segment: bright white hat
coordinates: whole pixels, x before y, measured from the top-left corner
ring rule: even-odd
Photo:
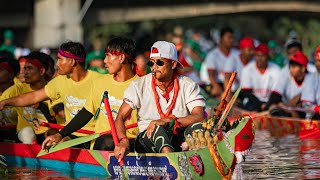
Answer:
[[[180,64],[179,60],[178,59],[177,51],[176,46],[172,43],[164,41],[156,41],[151,48],[150,58],[157,57],[159,57],[169,59],[175,61],[176,61]]]

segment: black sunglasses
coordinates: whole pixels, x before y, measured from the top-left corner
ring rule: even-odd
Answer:
[[[154,66],[154,62],[157,66],[162,66],[166,63],[165,62],[159,59],[157,59],[156,62],[149,60],[151,61],[148,61],[147,65],[150,67]]]

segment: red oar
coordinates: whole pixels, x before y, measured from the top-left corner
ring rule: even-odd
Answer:
[[[105,91],[103,96],[103,100],[107,114],[110,127],[111,128],[112,136],[115,145],[116,145],[120,142],[119,141],[116,130],[112,114],[108,98],[108,93],[109,92]],[[127,170],[124,165],[124,161],[122,158],[120,162],[119,163],[119,164],[121,168],[123,173],[124,173],[125,179],[129,179],[129,176]]]
[[[0,129],[15,129],[16,127],[16,125],[0,125]]]
[[[57,124],[50,123],[44,122],[39,123],[40,126],[49,127],[49,128],[58,129],[62,129],[66,126],[64,126]],[[96,132],[89,130],[80,129],[75,132],[86,134],[93,134]]]

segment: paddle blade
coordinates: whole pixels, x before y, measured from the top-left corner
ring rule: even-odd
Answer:
[[[301,140],[306,139],[316,139],[320,138],[320,128],[313,128],[315,129],[304,130],[300,131],[299,136],[299,137]]]
[[[129,176],[128,172],[125,166],[123,166],[125,165],[121,166],[122,174],[122,178],[123,176],[125,180],[129,180],[130,179]]]
[[[237,91],[236,91],[231,99],[227,105],[224,111],[219,120],[218,125],[218,129],[220,129],[222,125],[229,113],[233,106],[233,105],[235,102],[241,90],[239,87]]]
[[[100,134],[98,133],[97,133],[90,135],[81,137],[67,141],[63,142],[49,148],[49,151],[47,152],[43,150],[42,150],[38,153],[37,157],[41,156],[58,151],[63,149],[68,148],[84,143],[92,140],[98,138]]]

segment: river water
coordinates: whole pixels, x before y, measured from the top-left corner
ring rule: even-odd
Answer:
[[[254,142],[250,152],[246,157],[246,161],[242,164],[243,174],[243,179],[320,179],[320,139],[314,140],[305,140],[301,141],[296,135],[289,135],[282,137],[275,137],[271,136],[270,132],[266,130],[261,131],[256,131],[256,134]],[[4,177],[0,177],[0,179],[11,179],[32,180],[37,179],[50,180],[61,179],[59,180],[70,179],[106,179],[108,178],[92,176],[87,174],[74,176],[76,175],[74,174],[53,171],[44,169],[37,169],[22,167],[9,168],[9,173]]]

